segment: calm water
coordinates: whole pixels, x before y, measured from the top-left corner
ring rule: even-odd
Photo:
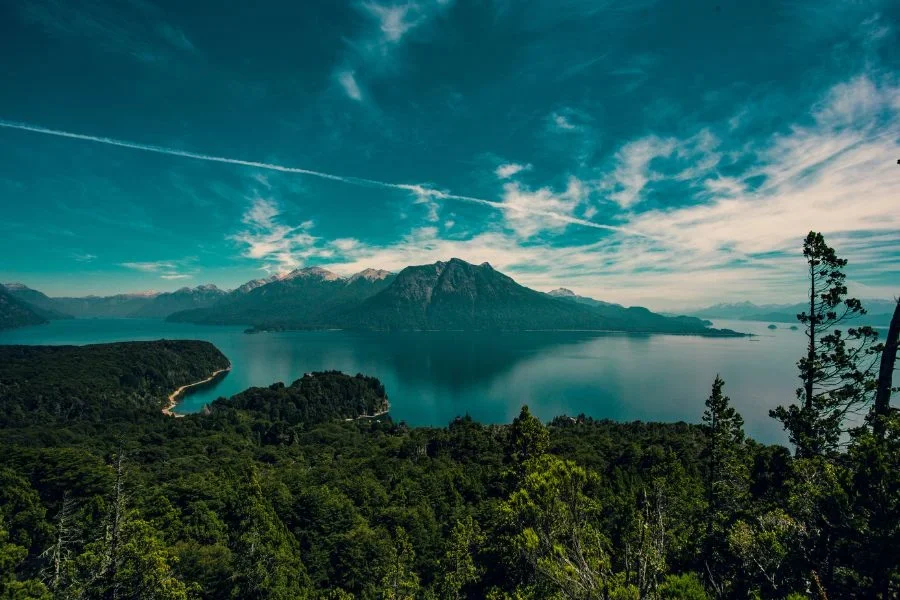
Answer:
[[[594,417],[620,420],[699,421],[713,379],[718,372],[726,381],[726,391],[745,418],[747,433],[763,442],[785,441],[779,426],[767,416],[769,408],[792,400],[797,381],[795,363],[803,351],[802,332],[781,327],[771,332],[765,323],[719,322],[715,325],[759,334],[758,338],[717,339],[685,336],[536,332],[495,334],[449,333],[364,333],[333,331],[243,334],[243,327],[200,326],[151,320],[79,319],[8,331],[0,331],[0,344],[82,344],[129,340],[178,339],[205,339],[218,346],[233,363],[232,372],[217,384],[186,397],[177,410],[192,413],[219,396],[228,396],[251,386],[264,386],[280,380],[288,383],[310,371],[332,369],[376,376],[386,384],[393,418],[414,425],[445,425],[456,416],[467,413],[480,422],[508,423],[525,403],[545,421],[556,415],[585,413]]]

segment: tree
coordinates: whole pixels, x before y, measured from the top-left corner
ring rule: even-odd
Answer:
[[[745,501],[748,495],[749,471],[745,458],[743,420],[741,416],[730,404],[730,399],[722,393],[724,382],[718,375],[713,384],[711,394],[706,401],[706,409],[702,418],[706,440],[705,454],[707,461],[705,477],[705,493],[707,504],[705,550],[706,569],[712,586],[721,596],[725,587],[722,574],[723,553],[727,548],[727,527]]]
[[[307,597],[307,576],[296,546],[296,540],[287,532],[285,527],[264,496],[256,470],[252,469],[249,474],[248,486],[236,501],[238,529],[233,551],[235,564],[233,596],[240,599],[277,600],[294,600]]]
[[[0,522],[0,599],[19,600],[49,600],[52,596],[44,585],[36,580],[19,581],[16,576],[16,568],[28,555],[27,549],[10,542],[8,532]]]
[[[461,592],[465,586],[475,583],[480,575],[480,570],[475,562],[475,554],[480,546],[484,541],[484,537],[477,522],[473,520],[471,516],[467,516],[464,520],[458,520],[451,534],[448,548],[440,562],[441,572],[438,588],[440,598],[447,600],[459,600],[465,596]]]
[[[865,310],[858,299],[845,297],[847,293],[844,269],[848,260],[839,258],[820,233],[810,232],[804,241],[803,254],[807,261],[809,281],[809,310],[797,315],[798,320],[805,325],[808,352],[797,363],[802,384],[796,391],[798,404],[773,409],[769,414],[782,422],[796,448],[797,456],[808,457],[829,454],[835,450],[839,442],[845,417],[860,406],[874,386],[871,374],[875,362],[870,357],[881,348],[874,346],[878,333],[869,326],[848,329],[846,335],[837,327],[865,314]]]
[[[381,599],[386,600],[411,600],[417,597],[420,589],[419,578],[414,569],[415,554],[407,534],[401,527],[396,527],[394,534],[394,551],[391,556],[381,583]]]
[[[537,418],[531,415],[527,405],[523,405],[520,412],[519,416],[514,419],[510,429],[510,454],[513,460],[520,464],[530,459],[535,458],[545,453],[549,446],[549,433],[546,428]]]
[[[41,556],[48,561],[43,573],[44,580],[48,588],[58,597],[63,597],[63,592],[71,583],[74,567],[74,546],[80,542],[80,530],[75,521],[75,505],[70,495],[66,492],[63,497],[61,507],[56,518],[53,544]]]
[[[762,587],[770,594],[783,593],[785,585],[785,566],[789,559],[792,547],[796,546],[798,536],[802,535],[802,527],[781,509],[776,509],[760,516],[751,522],[740,520],[731,526],[728,536],[728,542],[731,550],[741,562],[742,570],[747,576],[760,582]]]
[[[884,437],[885,431],[885,422],[890,412],[890,398],[892,391],[896,391],[892,388],[893,373],[898,355],[898,343],[900,343],[900,299],[898,299],[890,324],[886,340],[882,352],[879,368],[879,373],[875,399],[872,412],[873,428],[877,437]]]
[[[529,461],[522,485],[500,507],[502,517],[513,534],[511,542],[532,566],[548,594],[558,593],[573,600],[599,599],[608,591],[612,573],[608,548],[609,542],[599,529],[600,505],[591,498],[599,482],[596,475],[568,461],[564,461],[549,455]]]

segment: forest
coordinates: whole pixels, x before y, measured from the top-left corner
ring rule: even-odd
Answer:
[[[809,309],[797,316],[808,340],[808,351],[797,359],[798,390],[770,415],[784,425],[791,447],[759,444],[744,434],[742,416],[732,407],[725,381],[711,373],[710,393],[696,423],[618,423],[577,414],[542,423],[524,406],[511,424],[487,426],[462,415],[443,428],[412,428],[387,416],[364,419],[387,408],[389,391],[375,378],[326,372],[217,400],[201,413],[175,419],[159,412],[167,393],[228,363],[219,351],[198,342],[155,342],[119,347],[0,349],[0,598],[169,599],[547,599],[594,600],[751,598],[782,599],[897,598],[900,593],[900,417],[891,402],[900,320],[899,307],[887,333],[865,326],[865,306],[847,294],[845,261],[812,231],[803,246],[809,275]]]

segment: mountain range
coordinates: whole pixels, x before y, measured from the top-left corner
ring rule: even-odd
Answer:
[[[749,302],[723,303],[699,309],[687,311],[683,314],[706,319],[720,319],[750,321],[756,321],[797,324],[797,314],[810,310],[807,303],[789,304],[769,304],[759,305]],[[857,319],[859,324],[867,324],[878,327],[888,327],[893,313],[896,301],[871,299],[862,301],[863,306],[867,311],[866,315]]]
[[[278,329],[438,330],[593,330],[711,335],[737,335],[732,331],[711,329],[708,322],[691,316],[667,317],[640,307],[627,307],[582,296],[563,288],[545,293],[522,286],[487,263],[477,265],[455,258],[426,265],[410,266],[395,274],[384,270],[368,269],[346,278],[319,267],[300,268],[286,274],[250,281],[229,292],[210,284],[168,293],[125,294],[107,297],[53,298],[19,284],[6,284],[7,295],[41,319],[100,317],[165,318],[170,321],[204,324],[235,324],[252,326],[251,331]]]

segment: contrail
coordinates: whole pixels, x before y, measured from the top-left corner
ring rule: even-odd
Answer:
[[[504,211],[510,211],[549,218],[560,222],[644,237],[649,237],[645,234],[628,228],[597,223],[588,220],[550,211],[545,211],[469,196],[455,194],[416,184],[402,184],[349,176],[344,176],[302,168],[213,155],[104,137],[57,130],[31,124],[0,119],[0,127],[114,146],[141,151],[211,162],[222,163],[273,171],[303,175],[359,186],[368,186],[407,191],[420,197],[473,203]]]

